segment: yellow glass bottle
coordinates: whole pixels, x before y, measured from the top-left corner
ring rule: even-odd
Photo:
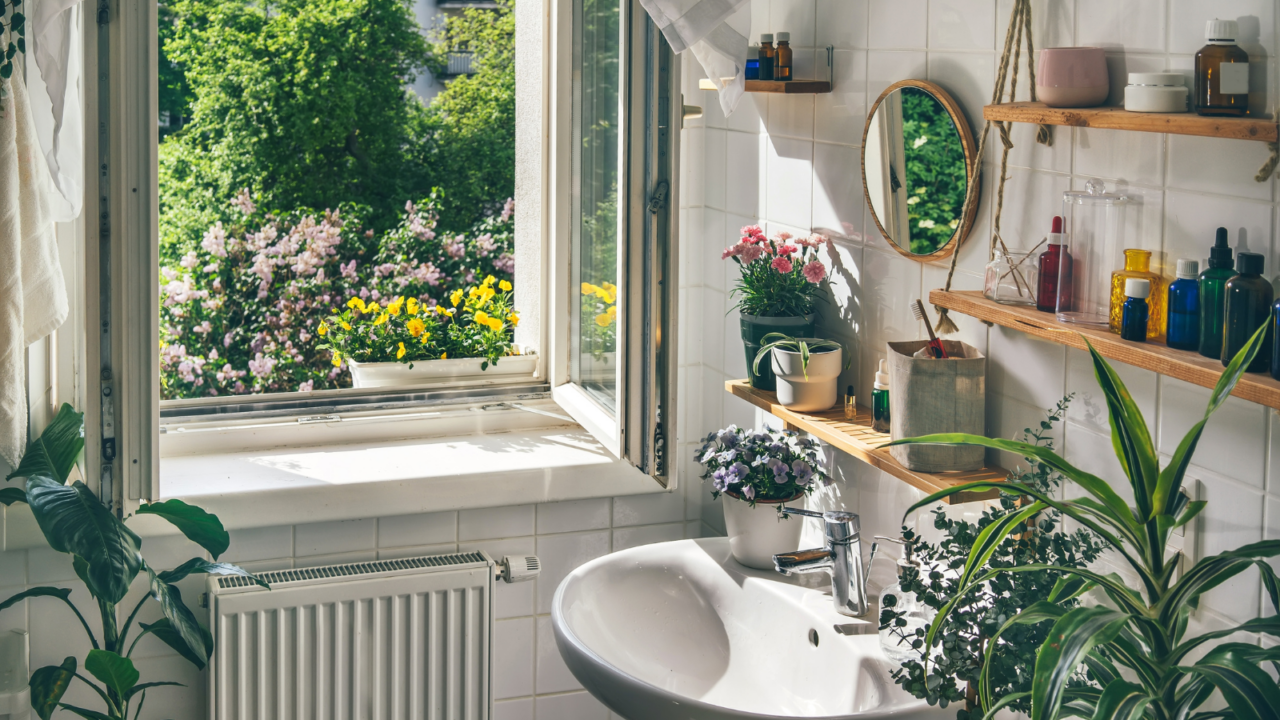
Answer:
[[[1111,282],[1109,325],[1112,332],[1119,333],[1121,328],[1122,311],[1125,300],[1125,281],[1130,278],[1142,278],[1150,281],[1150,294],[1148,298],[1149,314],[1147,338],[1152,339],[1163,337],[1166,331],[1167,315],[1166,316],[1167,282],[1163,276],[1150,271],[1151,252],[1145,250],[1125,249],[1125,269],[1113,272]]]

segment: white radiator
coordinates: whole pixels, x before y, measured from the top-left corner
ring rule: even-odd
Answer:
[[[262,573],[261,577],[273,587],[268,591],[237,577],[209,577],[210,626],[215,646],[209,673],[210,720],[489,720],[491,711],[492,599],[496,567],[483,551]]]

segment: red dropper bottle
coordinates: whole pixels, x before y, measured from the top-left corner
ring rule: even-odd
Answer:
[[[1044,312],[1071,311],[1073,262],[1065,244],[1066,240],[1063,230],[1063,217],[1055,216],[1052,223],[1052,231],[1048,237],[1048,248],[1040,255],[1038,263],[1039,281],[1037,296],[1037,309]]]

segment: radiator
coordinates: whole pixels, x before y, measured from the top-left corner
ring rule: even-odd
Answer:
[[[211,720],[489,720],[491,711],[492,601],[496,565],[483,551],[262,573],[261,577],[273,587],[269,591],[236,577],[209,577],[209,621],[215,644],[208,677]]]

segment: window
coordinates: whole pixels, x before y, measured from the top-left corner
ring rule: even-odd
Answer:
[[[89,405],[87,464],[122,507],[161,496],[159,462],[161,455],[211,453],[253,446],[291,447],[335,443],[332,423],[380,428],[344,432],[347,438],[418,437],[457,432],[459,411],[497,408],[514,419],[476,422],[482,432],[565,422],[566,412],[618,456],[668,485],[670,474],[662,461],[674,414],[674,181],[677,60],[638,4],[627,0],[550,0],[552,25],[544,37],[543,111],[516,120],[546,128],[538,153],[545,178],[524,233],[496,227],[522,221],[509,202],[484,195],[517,155],[483,133],[491,128],[476,119],[444,143],[437,137],[412,153],[412,133],[434,131],[429,103],[451,100],[453,114],[485,89],[470,83],[498,62],[514,63],[514,51],[495,59],[477,36],[439,35],[426,66],[438,92],[427,99],[407,57],[420,40],[403,0],[275,0],[271,3],[181,0],[166,5],[128,5],[87,39],[86,57],[110,68],[86,88],[101,129],[88,150],[106,170],[88,191],[86,213],[103,219],[89,234],[90,317],[100,317],[102,332],[88,344],[89,365],[102,369]],[[467,303],[474,292],[501,294],[523,274],[512,270],[516,255],[538,265],[544,287],[530,287],[517,312],[534,320],[520,330],[528,363],[496,357],[507,373],[443,372],[381,387],[351,387],[343,380],[350,358],[334,344],[332,312],[379,303],[369,322],[393,314],[463,312],[478,327],[482,306]],[[385,14],[382,44],[335,46],[310,58],[279,50],[303,33],[326,31],[356,5]],[[355,54],[378,51],[396,73],[342,88],[311,76]],[[413,202],[414,182],[429,182],[426,152],[443,153],[439,166],[467,176],[457,190]],[[476,12],[510,18],[510,3],[440,3],[440,15],[471,20],[473,34],[493,30]],[[513,307],[483,312],[509,343],[518,317]],[[315,96],[290,119],[283,108],[289,93]],[[345,112],[353,128],[338,134],[327,120]],[[378,117],[396,127],[379,140]],[[573,87],[567,108],[556,87]],[[453,360],[439,347],[426,360]],[[344,191],[362,202],[341,204]]]

